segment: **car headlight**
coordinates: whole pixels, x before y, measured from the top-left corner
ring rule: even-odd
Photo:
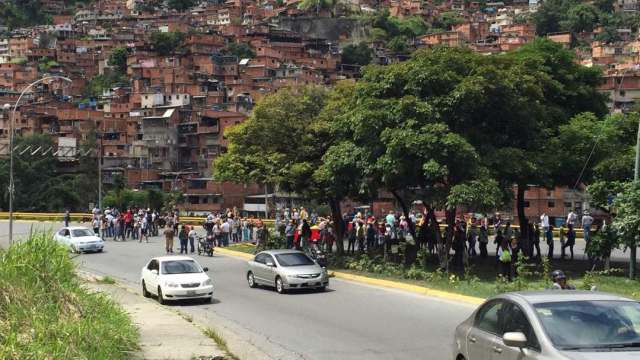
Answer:
[[[213,283],[211,279],[209,279],[205,280],[202,284],[202,286],[206,286],[213,285]]]
[[[172,282],[166,282],[165,285],[166,287],[175,288],[179,287],[179,284]]]

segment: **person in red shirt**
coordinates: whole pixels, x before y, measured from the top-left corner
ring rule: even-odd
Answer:
[[[132,224],[133,219],[133,215],[131,211],[131,209],[129,209],[126,213],[124,217],[125,223],[125,237],[128,239],[131,234],[132,236],[133,228],[133,222]]]

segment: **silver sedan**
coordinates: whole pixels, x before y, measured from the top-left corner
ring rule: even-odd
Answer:
[[[263,285],[275,287],[278,293],[284,293],[290,289],[302,289],[309,288],[318,289],[324,291],[329,284],[329,280],[328,275],[325,270],[303,252],[292,250],[269,250],[258,253],[253,260],[248,261],[248,269],[246,275],[249,286],[253,288],[259,285]]]
[[[453,349],[453,360],[591,360],[640,359],[640,303],[626,298],[604,293],[585,291],[540,291],[530,292],[507,293],[490,299],[483,304],[465,321],[456,328]]]

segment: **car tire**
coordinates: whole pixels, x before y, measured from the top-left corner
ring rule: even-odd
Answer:
[[[326,291],[326,287],[324,286],[318,288],[318,292],[324,292]]]
[[[143,279],[142,284],[142,293],[143,297],[148,298],[152,295],[147,291],[146,285]]]
[[[98,253],[102,253],[103,251],[103,249],[98,249],[97,251]]]
[[[252,271],[248,272],[247,277],[248,284],[250,288],[256,288],[257,286],[257,282],[256,284],[255,278],[252,272],[250,272]]]
[[[160,287],[158,287],[158,293],[157,291],[158,297],[158,302],[162,305],[166,305],[167,303],[165,299],[164,300],[163,295]]]
[[[213,303],[213,296],[206,298],[205,299],[205,303],[209,304]]]
[[[280,294],[284,294],[286,293],[286,289],[284,288],[284,284],[281,278],[278,276],[275,281],[276,285],[276,291]]]

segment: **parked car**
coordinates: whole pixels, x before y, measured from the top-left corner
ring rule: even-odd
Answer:
[[[640,303],[623,297],[604,293],[587,291],[550,291],[508,293],[491,298],[482,305],[466,320],[456,328],[453,349],[453,360],[516,360],[590,360],[640,359]]]
[[[326,270],[304,253],[300,251],[292,250],[269,250],[258,253],[253,260],[248,261],[248,268],[246,276],[249,286],[254,288],[260,285],[275,287],[278,293],[284,293],[290,289],[298,289],[311,288],[324,291],[329,284],[329,278]]]
[[[194,299],[204,299],[209,302],[212,302],[214,288],[212,280],[206,273],[210,269],[203,267],[194,259],[186,256],[166,256],[153,258],[141,269],[141,276],[142,292],[144,297],[150,297],[153,293],[161,304],[166,304],[166,302],[171,300]]]
[[[104,242],[100,237],[95,234],[93,230],[83,227],[63,227],[54,234],[54,240],[64,245],[69,247],[71,251],[79,253],[92,251],[95,252],[102,252],[104,248]]]

